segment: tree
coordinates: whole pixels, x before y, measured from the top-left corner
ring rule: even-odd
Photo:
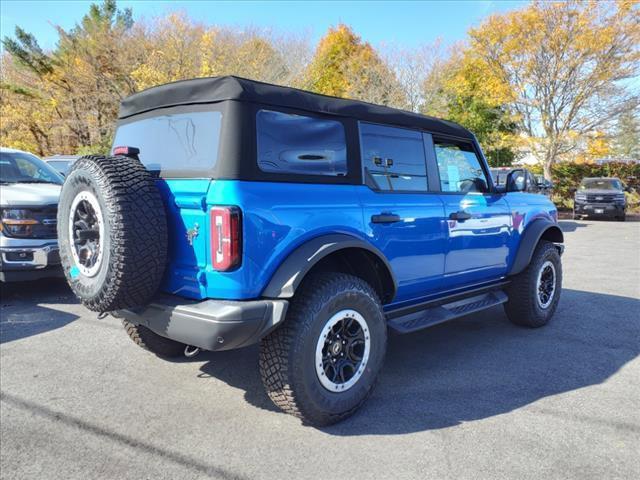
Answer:
[[[620,157],[629,158],[640,160],[640,121],[636,112],[629,111],[622,114],[618,120],[614,135],[613,142],[614,153]]]
[[[424,102],[421,107],[422,113],[454,121],[471,130],[476,136],[491,166],[510,166],[516,155],[515,149],[519,142],[516,125],[507,104],[508,98],[504,89],[494,88],[484,88],[485,79],[472,56],[457,53],[458,48],[454,48],[448,59],[435,62],[422,84]]]
[[[394,73],[368,42],[363,42],[347,25],[341,24],[334,28],[330,28],[327,34],[321,39],[314,56],[305,73],[304,79],[302,83],[305,88],[318,93],[340,97],[352,98],[406,109],[406,100]]]
[[[447,62],[439,39],[433,43],[420,45],[413,49],[404,49],[392,48],[385,51],[385,61],[395,74],[407,109],[414,112],[427,112],[431,115],[438,116],[447,116],[446,100],[442,94],[443,80],[447,72]]]
[[[587,144],[586,155],[589,160],[593,161],[608,157],[612,154],[611,141],[604,132],[597,131],[587,139]]]
[[[2,78],[0,92],[2,123],[0,127],[0,141],[4,145],[28,149],[43,155],[51,153],[107,152],[111,145],[120,102],[125,97],[140,90],[167,82],[197,77],[232,74],[286,85],[294,82],[308,56],[308,49],[305,42],[290,36],[277,37],[258,30],[237,31],[195,22],[184,15],[172,14],[148,24],[133,25],[131,9],[118,10],[115,0],[105,0],[91,6],[88,12],[76,26],[67,31],[57,26],[59,38],[56,48],[48,52],[43,51],[34,36],[17,27],[14,38],[4,38],[6,53],[2,59]]]
[[[7,60],[7,69],[3,71],[3,90],[10,107],[6,110],[30,120],[29,130],[37,146],[35,150],[44,155],[53,151],[71,153],[81,147],[95,146],[97,151],[106,151],[110,145],[114,122],[122,98],[132,93],[134,86],[127,73],[127,65],[131,63],[132,43],[128,42],[132,25],[131,10],[119,11],[114,0],[105,0],[102,4],[92,4],[88,13],[70,32],[57,27],[60,39],[54,52],[43,52],[34,36],[17,27],[14,38],[5,38],[3,43],[8,54],[12,60]]]
[[[611,121],[622,113],[637,108],[640,103],[640,92],[625,88],[624,81],[637,76],[640,69],[640,43],[639,12],[635,1],[621,0],[616,3],[608,2],[536,2],[524,9],[506,14],[492,16],[479,27],[470,31],[470,45],[465,54],[478,69],[478,74],[485,80],[479,85],[490,97],[492,89],[499,93],[506,92],[519,127],[529,138],[542,157],[545,177],[550,178],[552,166],[558,158],[576,148],[580,139],[592,132],[604,129]]]

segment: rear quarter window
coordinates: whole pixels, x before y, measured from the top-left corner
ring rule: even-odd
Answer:
[[[346,176],[348,171],[345,129],[341,122],[329,119],[267,110],[258,110],[256,118],[257,142],[257,160],[260,171],[274,173],[333,176]]]
[[[365,173],[372,178],[378,190],[385,191],[426,192],[428,188],[425,154],[422,133],[414,130],[360,122],[359,125],[361,142],[361,155]]]
[[[218,111],[195,111],[193,112],[169,112],[148,116],[123,123],[118,127],[114,141],[114,146],[128,146],[138,148],[140,152],[139,157],[141,161],[149,170],[162,172],[166,174],[177,173],[193,175],[210,173],[215,167],[217,163],[222,122],[222,113]]]

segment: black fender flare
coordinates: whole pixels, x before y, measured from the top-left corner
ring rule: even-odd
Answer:
[[[358,238],[344,234],[330,234],[314,238],[298,247],[281,263],[262,293],[262,297],[269,298],[289,298],[293,296],[297,288],[305,276],[320,260],[337,251],[349,248],[356,248],[363,249],[373,254],[385,265],[393,283],[393,291],[391,297],[395,296],[397,289],[397,283],[390,264],[382,252],[372,245]]]
[[[548,219],[540,218],[535,220],[527,226],[521,236],[517,253],[513,263],[507,275],[514,275],[523,271],[529,264],[532,258],[535,249],[540,239],[544,236],[554,243],[561,244],[564,242],[564,236],[559,226],[555,223]]]

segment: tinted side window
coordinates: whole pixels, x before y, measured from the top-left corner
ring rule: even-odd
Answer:
[[[258,167],[265,172],[302,174],[313,175],[345,176],[347,172],[346,137],[343,124],[338,121],[266,110],[260,110],[257,114],[257,141]]]
[[[380,190],[395,191],[427,191],[426,162],[423,142],[421,132],[400,128],[390,127],[360,122],[359,126],[360,131],[362,163],[366,173],[376,184]]]
[[[480,161],[471,144],[438,139],[434,139],[436,156],[440,178],[441,188],[442,192],[459,192],[463,193],[472,192],[484,192],[488,191],[488,187],[487,180]]]

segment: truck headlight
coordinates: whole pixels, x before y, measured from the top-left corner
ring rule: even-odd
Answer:
[[[27,236],[31,235],[32,229],[32,225],[38,224],[40,222],[32,218],[32,214],[29,210],[23,209],[3,209],[1,214],[0,231],[2,231],[6,234],[12,236]]]

